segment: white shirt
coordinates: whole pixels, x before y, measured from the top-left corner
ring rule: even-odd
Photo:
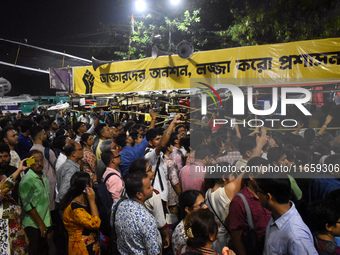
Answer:
[[[224,187],[220,187],[217,189],[213,192],[212,193],[210,188],[205,195],[205,202],[208,207],[210,211],[214,213],[216,221],[218,225],[218,233],[217,240],[212,244],[212,248],[220,254],[221,254],[222,250],[225,245],[229,241],[230,237],[227,230],[221,222],[221,221],[224,223],[229,213],[229,206],[231,201],[228,197],[225,192],[225,188]],[[215,212],[218,216],[217,218],[215,214]],[[212,210],[212,206],[213,208],[215,210]]]
[[[161,178],[163,186],[163,190],[162,191],[159,178],[159,174],[155,172],[155,178],[154,182],[153,187],[160,192],[162,200],[167,202],[168,200],[168,196],[169,190],[168,192],[167,177],[166,179],[167,173],[167,167],[165,162],[164,161],[162,152],[160,152],[160,157],[159,171]],[[156,172],[156,168],[158,157],[156,154],[155,149],[149,149],[149,153],[145,154],[145,158],[149,163]]]
[[[56,175],[58,171],[60,167],[60,166],[66,162],[67,158],[63,153],[60,153],[57,159],[56,166]],[[56,196],[55,200],[58,204],[60,202],[59,199],[59,194],[57,185],[59,184],[56,184],[55,189]]]
[[[62,153],[60,153],[57,159],[56,166],[56,173],[60,167],[67,159],[66,155],[65,155]]]
[[[152,193],[152,197],[145,201],[145,206],[152,214],[155,218],[156,220],[157,228],[162,228],[166,223],[166,219],[165,219],[163,207],[161,199],[161,195],[154,192]]]

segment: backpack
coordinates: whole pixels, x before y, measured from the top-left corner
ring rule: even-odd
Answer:
[[[95,184],[94,183],[93,188],[96,194],[95,200],[98,210],[101,221],[100,230],[101,231],[103,235],[109,236],[111,232],[110,221],[111,209],[113,202],[113,200],[111,194],[107,189],[105,185],[107,181],[111,176],[116,175],[119,177],[119,175],[115,173],[111,173],[109,174],[108,174],[103,182],[99,184]]]

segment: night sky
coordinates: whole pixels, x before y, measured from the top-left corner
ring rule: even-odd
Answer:
[[[39,0],[25,1],[12,0],[6,1],[0,11],[0,38],[25,43],[32,45],[66,53],[87,59],[91,58],[87,52],[87,44],[96,40],[96,32],[99,27],[100,22],[107,23],[111,23],[123,19],[127,19],[129,10],[119,10],[114,0],[110,1],[106,0],[92,1],[88,0],[76,1],[68,1],[64,0],[54,1],[43,1]],[[54,95],[55,91],[49,89],[49,75],[31,71],[26,71],[21,69],[0,65],[0,76],[10,81],[12,85],[12,90],[8,95],[30,94],[33,95]],[[0,49],[0,54],[5,54],[1,48]]]
[[[95,35],[89,36],[97,31],[100,22],[109,23],[124,18],[124,14],[125,10],[118,10],[115,6],[115,1],[102,0],[96,1],[85,0],[79,1],[67,1],[63,0],[55,1],[43,1],[39,0],[27,1],[19,1],[13,0],[7,2],[7,8],[1,8],[1,13],[0,17],[1,23],[1,38],[22,42],[26,39],[28,44],[34,45],[63,52],[85,58],[90,58],[86,54],[86,47],[81,47],[87,42],[95,39]]]

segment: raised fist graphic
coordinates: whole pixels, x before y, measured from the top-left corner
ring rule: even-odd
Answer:
[[[84,93],[88,94],[92,94],[93,84],[94,86],[94,80],[95,78],[92,73],[88,70],[86,70],[86,72],[83,77],[82,79],[84,83],[86,88],[86,92]]]

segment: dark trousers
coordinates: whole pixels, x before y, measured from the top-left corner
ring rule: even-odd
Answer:
[[[40,229],[38,229],[31,227],[27,227],[26,226],[25,231],[29,240],[29,242],[28,251],[30,255],[46,255],[47,253],[47,240],[46,238],[42,238],[41,235]]]

